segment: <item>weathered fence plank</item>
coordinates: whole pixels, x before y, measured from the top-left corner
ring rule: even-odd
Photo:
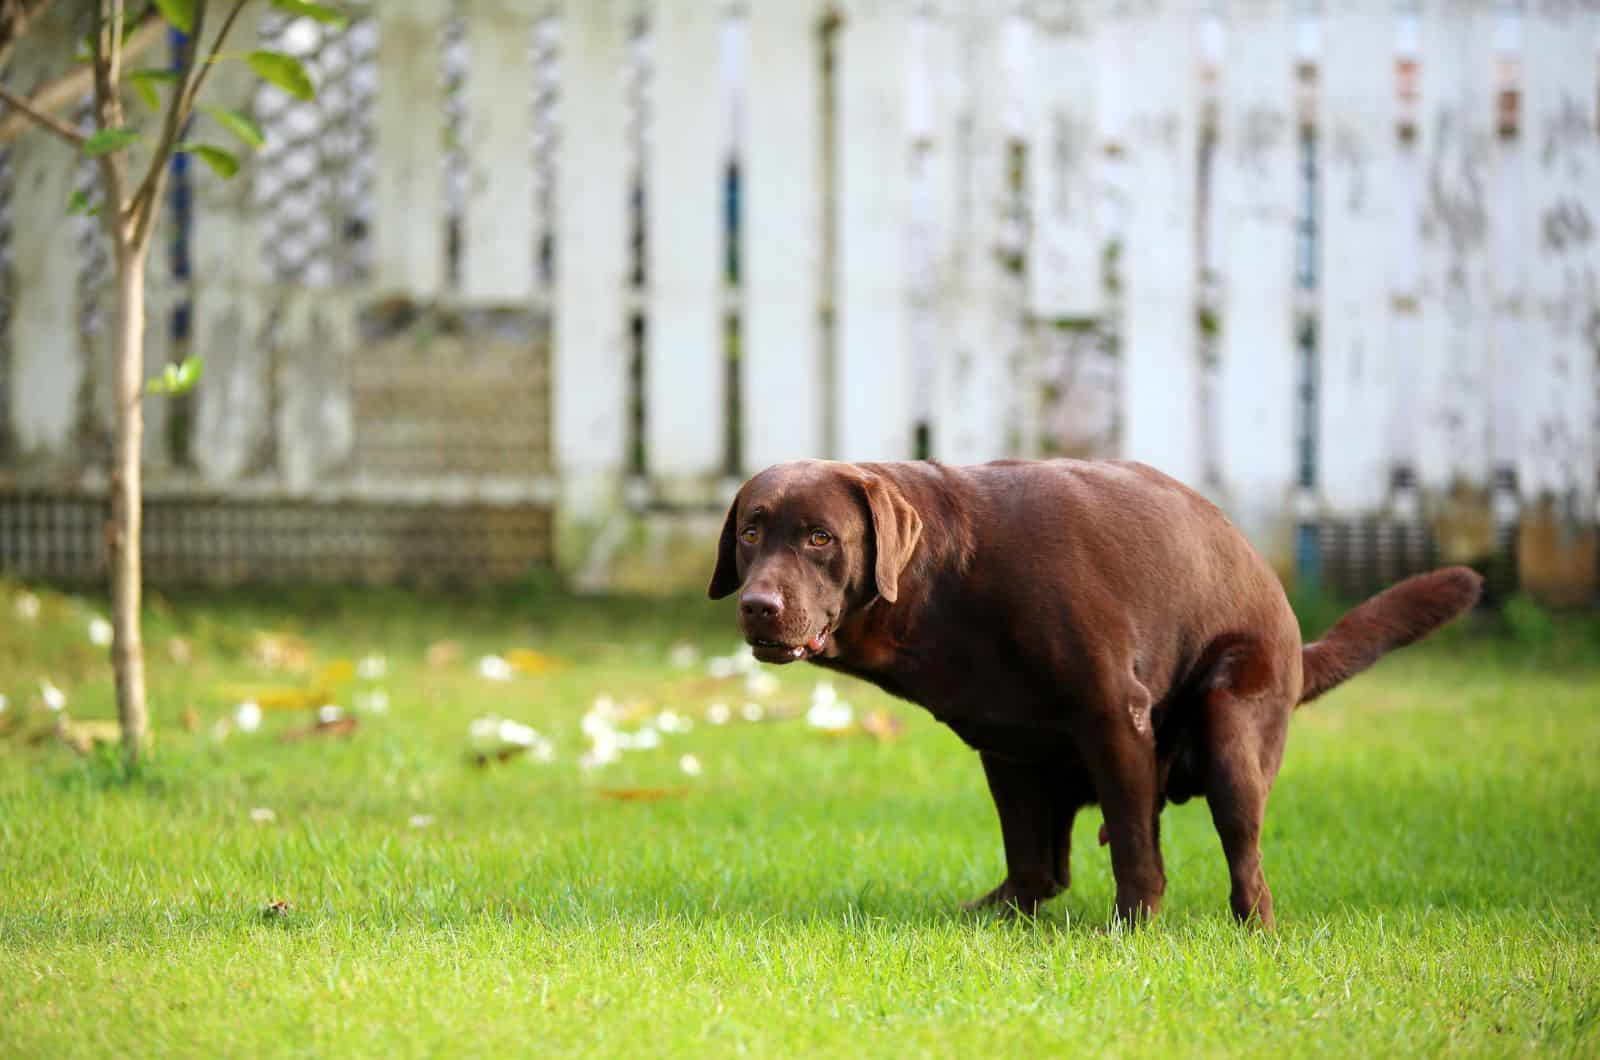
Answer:
[[[945,298],[953,328],[939,350],[932,436],[934,455],[953,463],[979,462],[1008,455],[1007,433],[1012,424],[1009,383],[1019,362],[1023,306],[1020,283],[1003,256],[1005,213],[1010,193],[1008,139],[1004,125],[1007,77],[1002,40],[1003,21],[981,0],[956,0],[945,5],[953,36],[954,69],[933,71],[934,76],[959,79],[959,93],[938,124],[948,152],[946,163],[955,165],[954,195],[944,200],[952,260]]]
[[[1390,275],[1382,256],[1398,218],[1394,200],[1396,95],[1394,76],[1394,9],[1389,0],[1328,0],[1323,16],[1318,121],[1319,180],[1318,219],[1318,453],[1317,482],[1321,497],[1332,513],[1350,515],[1371,512],[1383,503],[1394,458],[1388,433],[1390,409],[1395,401],[1395,360],[1403,353],[1392,343]]]
[[[345,463],[352,450],[355,425],[350,361],[362,353],[354,303],[345,291],[300,289],[289,291],[282,302],[275,339],[280,399],[276,408],[277,466],[283,485],[290,493],[303,493],[319,485],[327,473]]]
[[[761,411],[742,417],[742,451],[747,469],[756,470],[780,461],[823,454],[824,383],[819,309],[822,289],[822,137],[818,4],[813,0],[786,0],[782,3],[756,3],[750,8],[741,238],[742,286],[744,309],[740,383],[743,409]]]
[[[1221,66],[1214,179],[1219,210],[1222,288],[1218,446],[1225,497],[1235,521],[1270,558],[1286,568],[1290,549],[1290,502],[1294,481],[1295,287],[1298,127],[1294,106],[1294,37],[1288,0],[1230,0],[1225,52]]]
[[[606,505],[608,492],[625,463],[628,391],[623,292],[627,278],[627,190],[625,89],[620,73],[624,64],[625,20],[633,6],[625,0],[569,0],[562,6],[559,119],[562,146],[558,173],[556,260],[557,281],[553,369],[555,456],[571,516]]]
[[[1028,309],[1040,318],[1079,318],[1097,315],[1103,308],[1104,296],[1101,273],[1101,238],[1096,221],[1096,60],[1092,32],[1095,5],[1086,0],[1034,0],[1031,62],[1025,85],[1028,101],[1029,163],[1027,190],[1032,227],[1027,276]]]
[[[437,295],[445,285],[444,119],[442,69],[442,39],[449,6],[429,0],[385,0],[373,7],[378,29],[376,52],[378,86],[374,101],[375,164],[374,169],[374,281],[376,293],[426,299]]]
[[[1600,210],[1595,209],[1600,188],[1600,145],[1596,131],[1596,44],[1600,10],[1575,3],[1544,2],[1531,5],[1524,18],[1522,120],[1526,230],[1530,238],[1526,294],[1526,348],[1520,355],[1520,433],[1517,459],[1521,491],[1528,501],[1553,501],[1583,523],[1593,522],[1600,451],[1597,447],[1600,340]]]
[[[1128,103],[1126,147],[1127,191],[1122,402],[1122,451],[1129,458],[1144,461],[1190,484],[1200,485],[1203,469],[1200,424],[1200,366],[1197,343],[1196,169],[1197,165],[1196,8],[1183,0],[1152,0],[1124,13],[1129,69],[1138,71],[1136,96]]]
[[[461,277],[463,295],[490,302],[514,303],[528,299],[535,287],[535,216],[534,165],[530,155],[533,121],[533,78],[531,56],[536,9],[532,0],[467,0],[463,15],[470,58],[464,84],[466,158],[469,166],[464,199]]]
[[[1492,268],[1488,210],[1496,107],[1492,59],[1493,12],[1489,0],[1430,0],[1421,12],[1419,63],[1419,140],[1423,172],[1419,306],[1421,322],[1419,385],[1415,393],[1418,478],[1425,489],[1439,494],[1457,487],[1486,490],[1490,472],[1490,405],[1487,400],[1493,331]]]
[[[845,4],[838,59],[837,265],[834,295],[838,322],[834,388],[837,457],[856,460],[901,459],[910,455],[913,438],[909,378],[906,224],[908,209],[908,147],[906,129],[905,45],[910,21],[905,0],[852,0]]]
[[[721,6],[718,0],[653,0],[650,10],[654,37],[654,69],[651,77],[653,132],[647,167],[649,316],[646,367],[646,463],[654,477],[710,476],[723,466],[727,353],[721,299],[724,284],[722,224],[723,122],[720,51]]]
[[[28,128],[11,148],[12,185],[8,211],[12,229],[9,418],[18,448],[29,461],[68,459],[77,417],[77,397],[85,369],[76,322],[76,282],[80,261],[79,246],[63,232],[71,230],[66,215],[79,153],[49,132]],[[75,47],[71,21],[64,9],[56,9],[43,19],[13,59],[11,83],[28,93],[58,74],[61,59]]]

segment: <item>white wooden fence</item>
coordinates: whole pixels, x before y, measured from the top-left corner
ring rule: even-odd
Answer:
[[[1512,470],[1521,497],[1582,528],[1595,524],[1600,439],[1600,4],[1595,0],[1227,1],[749,0],[382,0],[335,40],[311,22],[268,24],[277,46],[301,50],[326,79],[317,104],[287,109],[239,79],[212,84],[268,111],[287,142],[233,187],[195,173],[190,275],[161,281],[159,297],[188,306],[189,345],[214,367],[193,403],[192,470],[171,469],[166,480],[310,495],[340,492],[560,497],[571,520],[598,518],[636,482],[654,499],[714,506],[733,477],[788,457],[981,459],[1071,451],[1141,458],[1209,491],[1283,560],[1293,519],[1365,516],[1390,506],[1396,469],[1414,471],[1425,508],[1488,494]],[[73,319],[82,252],[60,220],[74,160],[35,136],[9,149],[9,429],[21,463],[75,450],[85,416],[72,397],[95,372]],[[366,460],[372,438],[436,449],[461,430],[499,452],[490,420],[548,425],[548,444],[516,442],[507,460],[410,468]],[[513,315],[523,330],[420,325],[439,313]],[[391,366],[418,384],[383,405],[361,397]],[[415,409],[447,392],[458,397],[415,436],[400,430]],[[400,306],[402,324],[373,330],[373,309]],[[728,207],[728,167],[737,166],[737,210]],[[549,385],[507,388],[521,369]]]

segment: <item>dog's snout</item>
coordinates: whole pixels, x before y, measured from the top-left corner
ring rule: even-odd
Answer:
[[[757,589],[751,589],[742,594],[740,600],[740,612],[747,619],[758,619],[775,620],[782,615],[784,606],[782,597],[777,592]]]

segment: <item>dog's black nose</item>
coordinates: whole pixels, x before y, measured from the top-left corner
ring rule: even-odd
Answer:
[[[758,590],[749,590],[742,594],[740,600],[741,614],[747,618],[777,619],[783,612],[783,598],[775,592]]]

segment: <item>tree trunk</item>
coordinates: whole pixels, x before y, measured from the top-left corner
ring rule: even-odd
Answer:
[[[137,764],[148,740],[148,717],[140,620],[141,602],[141,454],[143,427],[142,404],[145,315],[145,277],[149,240],[142,246],[131,246],[119,238],[116,248],[118,292],[118,323],[115,378],[116,426],[111,495],[111,516],[106,535],[110,562],[113,637],[112,658],[125,763],[130,769]]]

